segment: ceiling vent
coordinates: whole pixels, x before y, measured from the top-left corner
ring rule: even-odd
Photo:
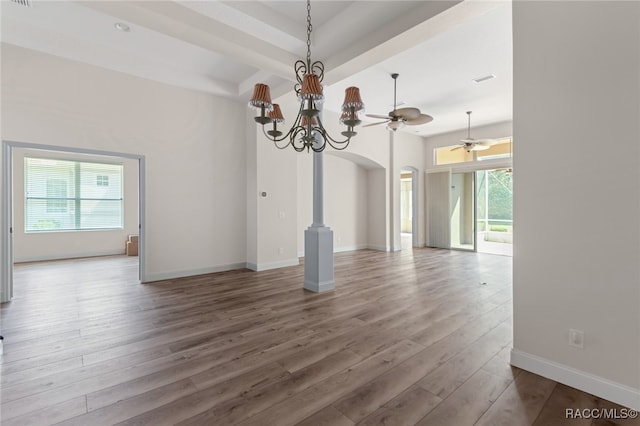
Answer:
[[[493,74],[491,74],[489,75],[473,79],[472,81],[476,82],[474,83],[479,83],[490,80],[495,78],[497,77]]]
[[[32,3],[31,0],[12,0],[10,1],[18,5],[28,7],[32,7]]]

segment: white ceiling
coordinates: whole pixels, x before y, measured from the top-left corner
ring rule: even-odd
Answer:
[[[306,55],[306,3],[300,0],[280,1],[91,1],[82,2],[31,0],[31,8],[4,0],[1,5],[3,42],[162,82],[244,101],[248,100],[256,81],[270,84],[273,98],[291,91],[295,78],[292,64]],[[338,111],[346,87],[353,85],[360,87],[367,113],[385,114],[393,109],[393,72],[398,72],[398,101],[434,116],[434,122],[419,126],[406,126],[405,131],[426,136],[466,128],[466,110],[474,110],[472,126],[512,120],[512,80],[511,3],[507,1],[380,1],[333,1],[313,0],[312,5],[312,59],[325,62],[325,108]],[[117,21],[131,26],[131,32],[118,31],[113,27]],[[478,84],[471,80],[494,73],[497,78]]]

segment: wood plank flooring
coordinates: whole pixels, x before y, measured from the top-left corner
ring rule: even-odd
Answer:
[[[302,290],[303,265],[264,272],[240,270],[146,284],[137,281],[137,258],[119,256],[15,265],[15,300],[1,306],[2,331],[5,341],[0,386],[0,423],[4,425],[254,425],[394,425],[640,425],[640,421],[601,422],[565,419],[565,408],[623,408],[508,365],[512,337],[511,257],[431,249],[416,249],[392,253],[365,250],[335,255],[336,290],[321,295]]]

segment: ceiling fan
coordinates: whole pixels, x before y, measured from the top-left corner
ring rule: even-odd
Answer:
[[[468,116],[468,133],[467,138],[461,139],[461,144],[451,149],[451,151],[463,148],[467,152],[484,150],[489,149],[492,145],[496,144],[496,141],[492,139],[482,139],[476,140],[470,136],[470,123],[472,111],[467,111],[466,113]]]
[[[410,107],[397,109],[396,97],[397,91],[397,79],[399,75],[397,72],[390,75],[394,81],[394,109],[386,115],[366,114],[367,117],[381,119],[385,119],[385,121],[365,125],[361,127],[373,126],[387,123],[387,129],[394,131],[407,125],[419,125],[429,123],[434,118],[426,114],[422,114],[419,109]]]

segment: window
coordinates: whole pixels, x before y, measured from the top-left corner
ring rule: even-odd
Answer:
[[[25,232],[39,232],[69,230],[114,229],[123,229],[123,166],[119,164],[110,164],[25,157]]]
[[[505,139],[498,140],[486,150],[472,151],[468,152],[464,149],[460,149],[460,144],[437,148],[434,149],[435,155],[435,165],[453,164],[478,161],[508,158],[512,158],[511,147],[511,138]]]

